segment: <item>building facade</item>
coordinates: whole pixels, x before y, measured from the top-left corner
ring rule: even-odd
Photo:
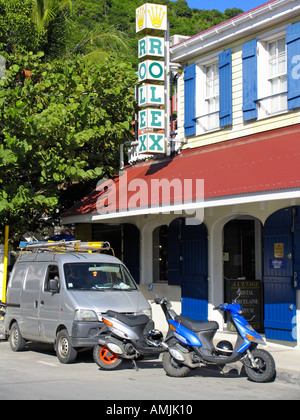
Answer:
[[[178,312],[198,320],[216,320],[224,331],[232,328],[231,323],[217,311],[213,311],[214,306],[234,298],[238,289],[242,291],[241,304],[249,322],[270,340],[282,342],[296,347],[300,347],[300,2],[295,0],[272,0],[257,8],[236,17],[217,26],[171,46],[169,50],[172,74],[177,94],[177,130],[167,139],[166,154],[145,160],[135,152],[132,164],[122,170],[116,179],[100,182],[97,189],[63,215],[62,223],[75,224],[78,238],[85,240],[110,240],[117,255],[125,261],[146,295],[146,285],[153,282],[157,293],[167,295]],[[165,328],[159,309],[153,308],[154,319],[158,328]]]

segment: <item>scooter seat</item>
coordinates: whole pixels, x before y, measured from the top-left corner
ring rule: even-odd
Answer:
[[[174,320],[190,330],[194,332],[207,331],[217,330],[219,327],[218,323],[214,321],[198,321],[188,318],[181,316],[176,316]]]
[[[116,319],[131,327],[146,324],[148,323],[149,319],[147,315],[127,315],[111,310],[107,311],[108,316]]]

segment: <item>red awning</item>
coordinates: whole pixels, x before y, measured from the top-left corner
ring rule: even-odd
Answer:
[[[155,207],[199,201],[209,201],[229,197],[233,197],[282,191],[291,191],[300,188],[300,124],[288,127],[194,149],[183,150],[180,155],[135,164],[126,168],[121,175],[105,183],[74,206],[63,215],[63,219],[82,215],[116,213],[133,209],[147,209]]]

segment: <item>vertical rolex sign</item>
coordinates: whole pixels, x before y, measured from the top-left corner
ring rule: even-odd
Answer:
[[[138,41],[138,56],[139,60],[138,79],[140,84],[138,104],[142,109],[139,113],[139,154],[165,154],[165,135],[164,130],[165,112],[163,108],[165,104],[165,90],[164,86],[165,78],[165,51],[164,34],[167,29],[167,6],[147,3],[136,9],[136,33],[140,32],[145,36]]]

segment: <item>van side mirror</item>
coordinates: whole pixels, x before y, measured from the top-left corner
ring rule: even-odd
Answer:
[[[59,283],[57,279],[50,279],[49,282],[49,291],[54,293],[58,293],[59,291]]]

